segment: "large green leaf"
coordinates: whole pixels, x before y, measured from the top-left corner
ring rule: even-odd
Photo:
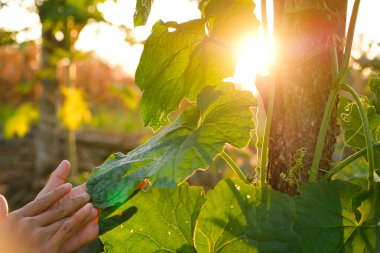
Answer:
[[[256,105],[256,101],[250,92],[236,90],[232,84],[222,84],[217,86],[206,87],[198,97],[198,106],[193,105],[186,109],[174,124],[157,135],[143,145],[126,155],[120,153],[112,155],[104,164],[94,169],[87,185],[88,190],[92,197],[92,202],[100,208],[104,208],[125,202],[143,179],[147,179],[154,185],[164,187],[174,187],[200,168],[206,168],[212,161],[214,157],[223,151],[225,142],[239,148],[246,146],[250,138],[250,130],[254,127],[250,107]]]
[[[173,189],[165,189],[155,188],[146,192],[140,192],[116,211],[119,212],[136,207],[137,211],[130,219],[100,237],[105,246],[106,252],[114,253],[135,252],[142,252],[146,253],[153,252],[196,252],[193,245],[193,232],[200,209],[205,199],[203,191],[201,187],[189,187],[185,184]]]
[[[184,97],[194,101],[202,89],[207,86],[219,84],[225,78],[233,75],[237,56],[236,49],[239,45],[238,40],[231,38],[240,38],[249,31],[256,31],[258,23],[253,13],[254,5],[252,1],[238,1],[225,7],[226,13],[220,12],[215,16],[205,13],[201,19],[179,24],[172,22],[164,23],[160,21],[156,23],[145,45],[136,74],[136,83],[144,91],[141,103],[141,110],[145,125],[151,126],[154,130],[168,123],[167,115],[178,108],[180,102]],[[226,31],[234,32],[227,36]],[[206,26],[212,28],[206,31]],[[244,26],[248,29],[239,29]]]
[[[329,182],[319,182],[307,184],[303,186],[299,189],[300,195],[296,200],[297,217],[295,225],[296,232],[300,238],[301,245],[304,251],[309,253],[318,252],[350,252],[354,253],[375,252],[376,231],[379,231],[378,219],[380,210],[375,207],[378,196],[379,184],[376,185],[376,190],[369,193],[364,192],[360,186],[337,180]]]
[[[136,2],[136,6],[134,16],[134,26],[136,27],[145,25],[148,19],[151,9],[152,3],[153,5],[154,0],[137,0]]]
[[[202,208],[198,218],[195,235],[195,245],[198,253],[213,252],[299,252],[297,246],[297,239],[292,227],[295,220],[295,206],[293,201],[286,195],[275,191],[267,187],[263,188],[255,188],[251,185],[247,185],[241,180],[234,180],[228,179],[218,183],[214,190],[209,192],[206,197],[206,201]]]
[[[196,46],[200,44],[205,37],[204,30],[205,21],[201,20],[195,20],[182,24],[157,22],[152,29],[152,33],[145,43],[144,50],[140,59],[140,62],[136,72],[136,82],[143,92],[141,103],[141,112],[145,125],[148,125],[155,129],[168,123],[167,115],[172,111],[176,110],[182,98],[185,96],[186,90],[184,83],[184,73],[190,60],[191,55]]]

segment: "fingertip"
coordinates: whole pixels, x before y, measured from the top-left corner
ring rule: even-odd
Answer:
[[[70,173],[71,166],[70,162],[68,160],[64,160],[58,165],[57,169],[58,171],[58,169],[62,171],[62,172],[66,172],[68,174],[69,171]]]
[[[71,168],[70,163],[68,160],[63,160],[54,171],[53,170],[52,176],[55,176],[58,181],[65,182],[70,173]]]
[[[71,165],[69,161],[68,160],[64,160],[60,163],[63,165],[69,167],[71,167]]]
[[[70,183],[66,183],[62,185],[62,188],[66,191],[70,191],[72,188],[72,184]]]
[[[4,196],[0,194],[0,220],[1,222],[4,217],[8,215],[8,205],[6,200]]]

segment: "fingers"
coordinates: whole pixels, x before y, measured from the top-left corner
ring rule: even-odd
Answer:
[[[37,198],[47,193],[57,187],[65,183],[70,172],[70,164],[67,160],[63,160],[58,166],[56,170],[52,172],[52,173],[48,181],[45,186],[37,196],[36,198]]]
[[[78,186],[77,186],[74,188],[72,190],[67,196],[67,198],[72,198],[86,192],[87,191],[86,186],[87,185],[83,184]]]
[[[70,183],[66,183],[56,188],[49,192],[45,195],[35,199],[35,200],[29,203],[25,206],[17,211],[19,212],[19,213],[26,217],[32,217],[37,215],[41,213],[50,207],[56,202],[69,193],[72,187]]]
[[[62,249],[62,252],[66,253],[70,252],[74,252],[74,251],[98,237],[99,229],[97,221],[97,217],[89,222],[74,235],[65,244]]]
[[[8,205],[6,200],[4,196],[0,194],[0,221],[1,223],[3,219],[5,219],[8,214]]]
[[[80,195],[65,201],[61,201],[59,205],[35,217],[37,222],[42,226],[46,226],[58,221],[62,219],[67,217],[75,212],[87,203],[90,199],[90,195],[87,193],[82,193]]]
[[[60,248],[65,244],[66,244],[68,239],[70,238],[77,232],[86,224],[92,220],[97,216],[97,212],[95,208],[89,203],[84,206],[71,217],[66,221],[63,224],[60,228],[52,238],[51,240],[52,244],[53,245],[58,248]],[[72,246],[76,246],[78,245],[74,245]]]

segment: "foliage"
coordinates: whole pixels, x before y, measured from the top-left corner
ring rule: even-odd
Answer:
[[[118,209],[118,213],[139,206],[138,212],[134,215],[125,223],[117,227],[110,232],[103,235],[101,238],[105,244],[105,250],[112,252],[124,252],[128,251],[151,252],[155,252],[160,250],[176,252],[195,252],[193,242],[194,230],[200,209],[205,200],[205,193],[201,187],[189,187],[185,184],[173,190],[156,188],[150,190],[133,198],[124,205]],[[132,244],[128,241],[135,241],[139,244]]]
[[[151,35],[146,42],[136,75],[136,82],[143,92],[141,103],[141,112],[145,124],[156,130],[169,123],[168,114],[176,110],[183,99],[188,99],[191,103],[172,124],[158,132],[152,139],[126,155],[119,153],[113,154],[101,165],[94,169],[87,184],[94,205],[103,209],[101,213],[101,238],[108,252],[353,252],[379,252],[380,245],[380,184],[373,179],[373,145],[377,138],[380,122],[379,113],[379,80],[373,80],[370,85],[374,95],[373,99],[360,98],[352,88],[341,83],[346,72],[351,50],[354,20],[350,25],[343,64],[340,69],[337,59],[333,65],[334,82],[320,129],[326,129],[339,89],[349,92],[355,101],[342,97],[339,104],[339,120],[346,144],[360,150],[360,154],[349,157],[344,164],[349,165],[366,152],[369,162],[365,184],[352,180],[315,181],[299,186],[298,175],[303,168],[303,159],[307,151],[301,148],[294,156],[294,162],[286,175],[281,175],[290,183],[298,186],[299,195],[292,198],[265,185],[265,178],[260,182],[245,176],[234,162],[223,150],[226,142],[237,148],[245,148],[250,138],[250,131],[255,127],[250,110],[257,102],[250,93],[237,90],[233,84],[223,83],[223,79],[233,74],[236,57],[235,49],[247,32],[257,29],[258,23],[252,12],[255,6],[251,0],[202,0],[199,5],[203,18],[180,24],[160,21],[155,24]],[[205,195],[201,188],[188,186],[184,182],[195,170],[207,168],[219,154],[241,179],[225,179]],[[145,23],[151,6],[139,0],[137,10],[140,19],[137,24]],[[320,162],[325,133],[321,131],[318,139],[320,154],[316,151],[314,165]],[[140,190],[146,181],[151,185],[148,191]],[[355,1],[353,21],[357,14],[359,1]],[[332,174],[343,168],[338,166],[338,170],[332,170]]]
[[[64,87],[61,90],[64,97],[64,102],[62,107],[58,110],[58,115],[61,121],[70,131],[74,131],[78,129],[81,125],[90,121],[91,119],[91,114],[88,108],[88,105],[84,99],[81,91],[77,89]]]
[[[137,0],[136,3],[136,10],[134,16],[134,26],[136,27],[145,25],[148,19],[151,9],[152,3],[153,5],[154,0]]]
[[[127,155],[119,153],[111,155],[104,164],[94,169],[87,186],[88,190],[91,194],[93,203],[102,208],[113,206],[126,200],[144,179],[148,179],[154,186],[169,187],[174,187],[193,173],[199,168],[206,168],[219,153],[223,151],[224,144],[229,143],[239,148],[245,147],[250,139],[250,130],[253,123],[250,108],[256,102],[251,93],[237,90],[230,84],[222,84],[216,87],[206,87],[198,97],[198,106],[193,105],[187,108],[171,126],[154,137],[150,140]],[[108,178],[112,184],[105,183],[104,178]],[[235,101],[235,97],[241,97],[239,101]]]
[[[223,33],[227,20],[229,26],[237,25],[258,28],[258,22],[252,12],[254,7],[253,2],[249,1],[237,1],[233,6],[237,5],[230,14],[230,4],[220,5],[225,7],[218,10],[215,1],[209,1],[202,4],[204,10],[202,19],[193,20],[179,25],[173,22],[164,23],[159,20],[153,27],[151,36],[147,39],[136,74],[136,82],[143,92],[141,103],[141,111],[145,124],[155,129],[168,123],[167,115],[177,109],[183,97],[194,101],[203,88],[210,85],[217,85],[225,78],[233,75],[236,58],[235,47],[239,46],[237,39],[247,35],[247,31],[236,29],[235,40]],[[241,15],[247,16],[244,20],[236,19]],[[206,33],[206,25],[209,29]]]
[[[359,150],[366,147],[365,137],[358,107],[356,103],[350,99],[345,97],[341,97],[339,102],[338,111],[339,116],[338,121],[340,125],[343,132],[344,138],[345,143],[352,148],[356,150]],[[369,81],[369,85],[370,89],[373,94],[372,98],[368,98],[363,95],[361,99],[366,112],[372,137],[375,143],[380,142],[380,78],[375,78]],[[376,170],[380,170],[380,159],[375,159],[375,164]],[[375,149],[374,151],[377,158],[380,158],[380,153],[379,149]]]
[[[4,128],[3,130],[5,138],[11,138],[16,136],[20,138],[24,137],[29,131],[31,125],[37,121],[39,117],[39,112],[33,104],[29,103],[24,103],[17,108],[6,120],[4,124]]]
[[[295,229],[300,238],[301,245],[305,253],[306,252],[377,252],[380,246],[376,241],[376,234],[380,229],[379,221],[380,209],[375,207],[376,201],[380,184],[376,184],[376,188],[371,192],[362,191],[362,187],[345,182],[336,180],[331,182],[323,182],[313,183],[305,185],[299,189],[300,195],[296,200],[297,210],[297,219],[295,225]]]

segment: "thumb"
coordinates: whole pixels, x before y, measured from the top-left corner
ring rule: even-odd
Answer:
[[[0,222],[2,222],[2,221],[8,214],[8,205],[6,200],[4,196],[0,194]]]

